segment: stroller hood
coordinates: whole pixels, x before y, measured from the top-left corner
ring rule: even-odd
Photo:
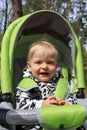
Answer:
[[[61,58],[60,59],[60,64],[63,62],[67,67],[68,71],[69,69],[69,74],[77,80],[77,87],[80,88],[84,88],[84,82],[83,65],[81,49],[79,41],[77,37],[72,28],[66,19],[58,13],[48,10],[40,10],[22,17],[13,22],[7,29],[3,38],[1,52],[1,90],[3,94],[6,93],[12,93],[14,88],[13,81],[14,76],[13,75],[13,64],[14,59],[23,58],[27,57],[28,49],[29,45],[33,42],[40,39],[44,39],[44,38],[51,42],[57,46],[58,46],[58,50]]]

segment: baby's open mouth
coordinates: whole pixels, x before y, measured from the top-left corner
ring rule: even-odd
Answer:
[[[48,75],[50,73],[46,72],[40,72],[41,75]]]

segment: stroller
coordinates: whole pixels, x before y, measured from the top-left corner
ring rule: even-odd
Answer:
[[[1,124],[7,124],[10,130],[16,130],[16,125],[26,125],[37,124],[38,122],[42,125],[44,129],[49,130],[74,129],[74,130],[84,123],[87,117],[87,101],[84,96],[84,92],[83,91],[85,87],[84,82],[83,64],[82,57],[81,49],[79,41],[75,33],[70,25],[66,19],[58,13],[48,10],[40,10],[22,17],[16,20],[10,25],[6,31],[2,42],[1,53],[1,103],[4,102],[10,103],[12,101],[13,106],[14,110],[7,107],[7,109],[3,107],[0,108],[0,120]],[[65,74],[65,77],[69,82],[72,87],[72,94],[76,92],[78,88],[77,96],[78,100],[78,105],[70,105],[66,106],[50,107],[33,110],[15,110],[15,92],[15,88],[19,82],[22,78],[22,71],[23,69],[26,65],[26,59],[28,51],[29,45],[38,40],[42,38],[46,38],[50,41],[58,46],[58,50],[60,55],[60,64],[62,68],[63,73],[67,72],[67,77]],[[57,98],[61,96],[60,92],[64,90],[60,86],[61,86],[65,85],[60,82],[59,89],[59,93],[55,94]],[[64,91],[62,97],[64,98],[66,94]]]

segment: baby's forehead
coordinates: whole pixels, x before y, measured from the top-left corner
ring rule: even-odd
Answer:
[[[58,59],[58,53],[57,49],[56,49],[52,46],[43,46],[42,44],[39,46],[34,46],[30,49],[28,57],[28,59],[34,58],[34,55],[36,58],[36,55],[42,57],[48,57],[53,58],[51,57]]]
[[[46,46],[41,46],[37,48],[36,47],[35,51],[40,51],[50,53],[55,53],[57,50],[53,47],[48,47],[50,46],[44,47]]]
[[[35,54],[36,53],[40,52],[38,53],[44,53],[48,55],[48,54],[52,54],[55,53],[55,50],[51,48],[39,48],[35,50]]]
[[[48,50],[40,49],[41,50],[36,50],[33,55],[33,56],[44,57],[48,57],[52,58],[57,57],[57,54],[53,51],[49,49]]]

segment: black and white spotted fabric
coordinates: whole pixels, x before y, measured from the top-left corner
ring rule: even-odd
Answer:
[[[53,78],[47,83],[43,83],[39,81],[33,77],[31,71],[30,73],[28,69],[27,69],[22,73],[24,73],[23,78],[28,77],[35,81],[37,84],[39,91],[40,89],[41,94],[41,98],[38,100],[37,101],[37,96],[35,99],[31,99],[30,93],[31,89],[29,87],[29,91],[28,89],[27,91],[22,89],[22,87],[21,89],[19,85],[17,88],[16,97],[16,103],[17,109],[21,108],[22,109],[34,109],[42,106],[42,100],[47,98],[49,96],[53,95],[53,93],[56,87],[59,77],[63,75],[60,74],[60,72],[58,68]]]
[[[30,89],[30,88],[27,90],[22,89],[20,86],[17,87],[16,92],[16,109],[34,109],[42,107],[42,101],[48,97],[49,96],[53,95],[56,88],[56,86],[61,75],[63,77],[62,73],[61,73],[60,69],[57,69],[55,74],[53,78],[47,83],[43,83],[37,80],[28,69],[26,69],[23,71],[24,75],[23,73],[23,78],[28,77],[33,80],[37,83],[37,87],[35,88],[35,87]],[[75,104],[76,102],[76,98],[72,95],[70,94],[67,99],[70,103]],[[30,128],[29,126],[29,130],[41,130],[41,127],[39,126],[35,127],[37,126],[34,127],[30,129]],[[33,93],[34,96],[35,94],[35,98],[33,95],[33,98],[32,99],[31,89],[34,89],[35,90],[36,88],[36,93]],[[37,92],[38,93],[40,92],[40,96],[39,93],[37,96]],[[25,128],[24,130],[26,130]]]

